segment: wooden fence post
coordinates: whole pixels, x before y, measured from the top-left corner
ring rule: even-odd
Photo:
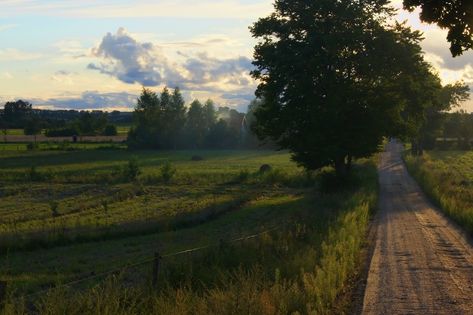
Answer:
[[[153,264],[152,279],[152,284],[155,289],[157,286],[158,280],[158,276],[160,264],[161,257],[159,253],[157,252],[156,251],[154,258]]]
[[[7,282],[3,281],[0,281],[0,312],[3,311],[6,303],[7,289]]]

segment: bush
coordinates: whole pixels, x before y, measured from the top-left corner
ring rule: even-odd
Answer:
[[[51,201],[50,204],[51,213],[54,218],[59,216],[59,210],[58,212],[59,204],[57,201]]]
[[[118,134],[117,129],[115,125],[109,124],[104,128],[103,135],[106,136],[116,136]]]
[[[269,164],[265,164],[261,166],[259,170],[260,173],[266,173],[271,171],[272,169],[272,168]]]
[[[39,149],[39,145],[37,143],[31,142],[32,143],[28,143],[27,146],[27,150],[32,151],[30,150],[35,150]]]
[[[138,161],[139,160],[135,157],[134,157],[129,160],[127,164],[124,168],[123,171],[123,175],[126,180],[132,181],[136,180],[141,173],[140,167]]]
[[[169,162],[166,162],[161,168],[160,170],[161,178],[165,183],[169,183],[175,175],[177,171],[175,167]]]
[[[237,182],[241,183],[245,182],[249,179],[250,175],[249,171],[245,169],[244,170],[240,170],[239,174],[237,176]]]
[[[39,172],[37,170],[36,166],[32,166],[27,173],[27,178],[31,181],[40,181],[44,179],[43,175]]]

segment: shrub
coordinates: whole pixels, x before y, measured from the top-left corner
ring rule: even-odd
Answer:
[[[259,172],[262,173],[266,173],[271,171],[272,169],[272,167],[268,164],[264,164],[260,167]]]
[[[54,218],[59,216],[59,210],[58,212],[59,205],[60,204],[56,201],[52,201],[49,203],[50,207],[51,213]]]
[[[126,165],[123,170],[123,175],[126,180],[132,181],[136,180],[141,173],[140,167],[138,161],[139,160],[135,157],[134,157],[130,159]]]
[[[166,162],[161,168],[160,170],[161,178],[165,183],[169,183],[175,175],[177,171],[175,167],[169,162]]]
[[[102,204],[103,209],[106,214],[108,213],[109,206],[108,205],[108,201],[106,200],[102,200],[101,204]]]
[[[117,129],[115,125],[109,124],[104,128],[103,135],[106,136],[116,136],[118,134]]]
[[[32,166],[27,173],[27,178],[31,181],[39,181],[43,180],[44,177],[43,176],[39,171],[38,173],[36,166]]]
[[[244,170],[240,170],[239,174],[237,176],[236,181],[240,183],[245,182],[249,179],[250,175],[249,171],[245,169]]]
[[[27,150],[36,150],[40,147],[39,146],[38,144],[34,142],[31,142],[27,144]]]

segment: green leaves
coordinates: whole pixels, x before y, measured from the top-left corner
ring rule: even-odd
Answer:
[[[428,102],[423,100],[419,105],[416,100],[429,97],[425,87],[436,83],[429,74],[429,67],[423,60],[420,46],[421,34],[411,30],[403,24],[388,25],[386,21],[393,15],[393,9],[386,6],[387,1],[351,0],[334,1],[330,0],[306,1],[277,0],[275,4],[275,12],[255,23],[251,29],[253,36],[259,39],[254,55],[256,69],[251,75],[260,82],[257,94],[263,101],[254,113],[259,125],[255,129],[261,138],[270,138],[284,148],[291,150],[294,160],[309,169],[315,169],[330,165],[347,170],[351,159],[368,156],[376,151],[383,137],[389,135],[402,136],[406,131],[406,123],[419,121],[419,114]]]
[[[465,51],[473,48],[473,2],[469,0],[443,1],[419,0],[404,0],[404,8],[412,11],[419,6],[421,9],[420,17],[422,21],[429,23],[435,23],[440,27],[448,30],[448,35],[447,39],[451,44],[451,52],[454,57],[462,55]]]

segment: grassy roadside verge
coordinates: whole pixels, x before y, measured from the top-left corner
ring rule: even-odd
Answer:
[[[90,289],[80,290],[74,288],[53,290],[33,301],[32,305],[16,299],[7,303],[6,314],[24,314],[33,309],[42,314],[222,314],[275,314],[302,313],[333,314],[336,301],[345,305],[338,305],[336,309],[341,312],[348,308],[349,301],[337,300],[359,267],[361,260],[360,253],[365,241],[371,211],[375,208],[377,199],[377,177],[375,167],[370,161],[356,167],[356,181],[349,190],[338,193],[315,193],[311,190],[302,191],[291,198],[285,197],[255,200],[237,212],[229,214],[207,224],[180,232],[179,239],[192,239],[198,242],[205,242],[198,239],[208,234],[213,239],[219,239],[216,229],[228,231],[237,224],[239,230],[254,222],[267,223],[270,218],[282,227],[256,239],[209,249],[194,255],[165,262],[165,266],[160,275],[159,288],[152,290],[146,280],[146,270],[135,270],[127,279],[112,277]],[[20,262],[24,258],[20,252],[15,259]],[[178,249],[177,245],[173,248],[168,240],[169,251]],[[145,281],[139,281],[139,274],[144,275]],[[85,251],[79,250],[81,256],[85,255]],[[103,244],[103,253],[108,248]]]
[[[414,157],[409,154],[403,156],[409,172],[416,180],[430,199],[450,217],[470,233],[473,233],[473,169],[471,169],[473,158],[473,153],[469,152],[459,152],[448,151],[444,152],[430,152],[421,157]]]

